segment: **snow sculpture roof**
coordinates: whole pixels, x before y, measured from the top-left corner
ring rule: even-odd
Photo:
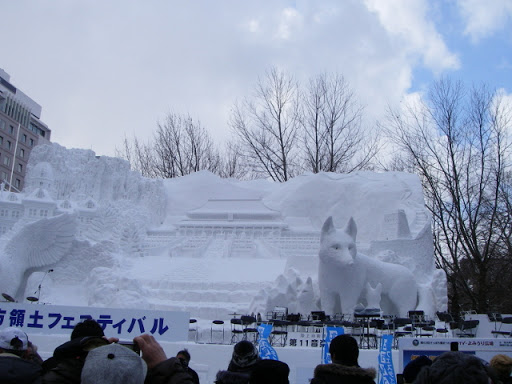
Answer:
[[[192,219],[205,219],[244,220],[256,219],[259,220],[272,220],[280,218],[281,216],[280,212],[270,209],[264,205],[261,199],[209,199],[208,202],[201,207],[187,212],[187,216]]]

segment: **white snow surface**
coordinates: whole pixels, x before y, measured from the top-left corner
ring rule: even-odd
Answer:
[[[221,178],[207,171],[167,180],[146,179],[130,169],[128,163],[121,159],[97,156],[91,150],[67,149],[55,143],[37,147],[31,152],[24,191],[13,198],[13,193],[0,192],[0,208],[21,212],[15,220],[0,215],[1,240],[5,247],[16,240],[27,226],[41,219],[41,209],[50,218],[65,214],[75,218],[69,249],[63,255],[51,249],[46,252],[54,257],[35,265],[18,255],[22,268],[34,272],[16,287],[0,285],[0,291],[14,294],[27,283],[22,296],[32,295],[49,267],[55,271],[46,276],[40,295],[41,302],[64,305],[183,310],[200,319],[229,319],[229,313],[268,312],[275,305],[289,307],[289,312],[320,309],[318,286],[318,257],[320,230],[327,217],[332,216],[335,225],[342,229],[351,216],[357,224],[358,251],[379,260],[403,265],[411,270],[426,296],[426,312],[447,309],[445,276],[435,271],[429,215],[425,208],[421,185],[417,176],[401,172],[337,174],[326,173],[301,175],[281,184],[265,180],[243,181]],[[26,241],[37,243],[40,239],[32,237]],[[10,274],[3,265],[0,274]]]

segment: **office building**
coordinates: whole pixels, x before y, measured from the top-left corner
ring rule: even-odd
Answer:
[[[31,150],[36,145],[50,142],[51,130],[40,119],[42,107],[11,83],[9,74],[0,68],[0,183],[5,189],[18,192],[23,189],[26,167]]]

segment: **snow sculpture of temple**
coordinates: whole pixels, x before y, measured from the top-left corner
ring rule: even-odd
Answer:
[[[92,151],[66,148],[52,144],[35,147],[31,155],[24,192],[17,194],[0,191],[0,235],[9,235],[30,222],[66,213],[76,213],[78,225],[72,250],[53,267],[54,271],[46,280],[41,295],[43,301],[60,304],[187,310],[195,317],[227,318],[229,313],[264,312],[275,306],[288,306],[290,312],[318,309],[317,272],[320,229],[327,216],[333,216],[335,222],[343,223],[353,216],[358,224],[358,250],[368,256],[404,265],[411,270],[420,285],[432,288],[432,311],[446,309],[446,284],[444,276],[435,269],[428,213],[425,209],[420,182],[415,175],[400,173],[309,174],[297,177],[285,183],[274,183],[264,180],[242,181],[221,178],[204,171],[179,178],[166,180],[149,180],[130,170],[127,162],[120,159],[96,156]],[[41,270],[28,279],[27,293],[40,281]]]

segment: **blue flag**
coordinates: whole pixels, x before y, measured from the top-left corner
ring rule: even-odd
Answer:
[[[322,354],[323,356],[322,360],[323,364],[327,364],[332,363],[332,360],[329,351],[329,347],[331,340],[335,338],[336,336],[344,334],[344,328],[342,327],[327,327],[325,328],[326,332],[323,348]]]
[[[393,335],[382,335],[379,354],[378,360],[379,366],[379,384],[396,384],[396,377],[393,364],[392,355]]]
[[[272,324],[263,324],[263,323],[258,326],[259,340],[259,354],[261,359],[279,360],[277,353],[274,348],[270,344],[269,339],[268,339],[271,333],[272,329]]]

